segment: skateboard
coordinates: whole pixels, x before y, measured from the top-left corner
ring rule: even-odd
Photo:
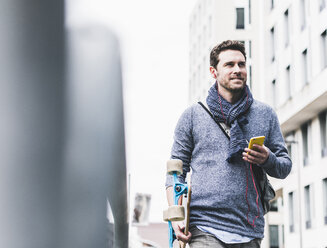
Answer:
[[[176,159],[172,159],[167,162],[167,174],[173,175],[174,182],[173,189],[173,195],[174,205],[169,206],[169,208],[163,212],[163,219],[168,222],[169,246],[169,248],[173,248],[173,244],[176,238],[175,232],[172,227],[172,223],[170,222],[176,221],[180,221],[185,220],[185,227],[184,232],[187,236],[188,232],[190,215],[191,187],[190,180],[188,180],[188,184],[186,183],[180,183],[177,176],[183,173],[183,161]],[[182,206],[183,202],[183,197],[184,195],[187,199],[186,206],[186,212],[184,206]],[[179,247],[184,248],[187,244],[181,241],[179,243]]]

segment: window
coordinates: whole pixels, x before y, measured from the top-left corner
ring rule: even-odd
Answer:
[[[277,104],[276,101],[277,101],[276,96],[276,82],[275,78],[272,82],[272,104],[275,109]]]
[[[269,225],[269,238],[270,248],[279,248],[279,240],[278,229],[278,225]]]
[[[290,192],[288,195],[289,209],[289,229],[290,233],[292,233],[296,230],[294,228],[295,226],[295,221],[293,220],[295,220],[294,216],[295,218],[294,207],[294,192]]]
[[[321,155],[322,157],[326,157],[327,155],[327,120],[326,122],[327,116],[327,110],[319,115],[320,130],[321,142]]]
[[[236,17],[237,15],[236,24],[236,29],[244,29],[245,27],[245,23],[244,8],[236,8]]]
[[[312,228],[313,210],[313,203],[312,186],[310,185],[308,185],[304,187],[304,191],[305,209],[305,225],[306,229],[310,229]]]
[[[270,35],[271,51],[271,60],[274,61],[275,59],[275,29],[273,26],[270,31]]]
[[[271,201],[271,206],[270,211],[273,212],[278,212],[278,203],[276,198],[275,200]]]
[[[306,26],[306,0],[300,0],[301,16],[300,14],[301,21],[300,19],[301,26],[301,30],[304,30]]]
[[[284,225],[282,225],[282,247],[285,247],[285,236]]]
[[[319,10],[322,11],[326,6],[326,0],[319,0]]]
[[[270,0],[271,3],[270,6],[272,10],[274,7],[274,0]]]
[[[309,84],[308,83],[308,62],[307,49],[306,49],[302,52],[302,56],[303,78],[303,85]]]
[[[309,164],[309,143],[311,143],[310,140],[310,131],[311,133],[310,123],[307,123],[301,126],[302,137],[303,155],[303,165],[305,166]]]
[[[323,180],[323,210],[324,220],[324,224],[327,224],[327,178],[326,178],[324,179]]]
[[[327,39],[326,34],[327,30],[325,30],[321,35],[321,46],[322,54],[321,52],[322,56],[322,68],[323,70],[326,66],[327,68]]]
[[[284,21],[285,35],[284,33],[285,37],[285,46],[286,48],[289,44],[289,10],[286,10],[284,14]]]
[[[286,99],[288,100],[291,96],[291,71],[290,73],[291,68],[289,64],[286,68],[286,73],[285,77],[286,85]]]
[[[294,132],[292,132],[287,135],[286,136],[285,141],[288,153],[289,157],[290,155],[291,161],[292,159],[292,144],[297,142],[294,139]]]

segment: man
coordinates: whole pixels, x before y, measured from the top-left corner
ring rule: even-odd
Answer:
[[[263,208],[260,200],[258,201],[259,194],[252,169],[252,164],[260,166],[268,175],[278,178],[284,178],[289,174],[292,164],[287,152],[276,114],[269,106],[253,99],[250,91],[246,84],[247,77],[246,64],[246,55],[244,45],[240,42],[227,40],[213,48],[210,55],[210,72],[216,82],[209,90],[205,102],[216,121],[220,122],[231,138],[228,138],[213,119],[200,104],[195,104],[187,109],[180,118],[175,130],[172,158],[183,160],[183,174],[178,178],[183,182],[187,173],[192,169],[192,195],[190,219],[190,231],[188,235],[183,234],[184,224],[180,222],[172,222],[177,239],[188,242],[191,248],[196,247],[235,247],[246,248],[259,247],[264,234],[264,225]],[[255,146],[249,151],[248,142],[251,138],[257,136],[265,136],[265,142],[263,146]],[[168,204],[173,205],[172,177],[168,175],[166,181]]]

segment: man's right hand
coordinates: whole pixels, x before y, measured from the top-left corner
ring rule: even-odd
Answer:
[[[189,231],[187,235],[184,234],[185,224],[181,221],[177,221],[175,222],[171,222],[172,224],[173,230],[174,228],[175,234],[177,239],[186,243],[187,243],[191,240],[191,236],[192,236],[190,232]]]

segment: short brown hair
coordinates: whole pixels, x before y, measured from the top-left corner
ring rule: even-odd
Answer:
[[[242,42],[235,40],[227,40],[217,45],[211,50],[210,57],[210,66],[213,66],[215,69],[219,61],[219,55],[222,51],[229,50],[237,50],[241,52],[244,56],[246,61],[246,54],[244,45]]]

